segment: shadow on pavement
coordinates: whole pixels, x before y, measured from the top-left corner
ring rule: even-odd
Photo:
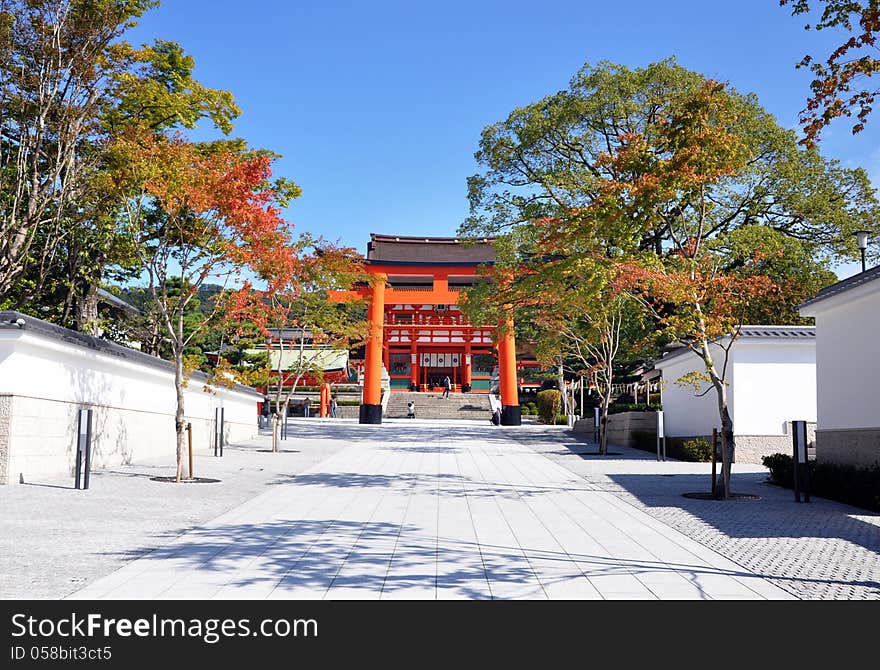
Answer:
[[[158,563],[169,558],[183,570],[229,573],[226,587],[255,589],[251,592],[264,597],[274,590],[295,590],[297,596],[321,596],[330,588],[347,588],[388,595],[395,591],[415,590],[423,594],[436,588],[457,590],[459,594],[475,600],[490,597],[490,582],[496,591],[511,591],[508,587],[536,585],[536,578],[530,562],[539,560],[544,567],[543,590],[556,581],[607,576],[673,573],[682,576],[699,588],[699,577],[709,575],[754,578],[754,573],[698,565],[622,559],[589,554],[540,550],[527,547],[485,544],[440,538],[415,525],[343,520],[302,519],[261,524],[236,524],[194,530],[184,541],[160,548],[142,557],[145,561]],[[137,579],[149,579],[148,571]]]

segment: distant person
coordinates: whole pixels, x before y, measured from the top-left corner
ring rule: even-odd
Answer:
[[[311,400],[307,397],[304,401],[303,405],[304,409],[304,417],[308,418],[310,415]]]
[[[336,395],[332,395],[330,402],[330,414],[331,418],[337,418],[337,405]]]
[[[415,405],[413,401],[409,401],[407,405],[408,415],[407,413],[407,418],[415,418]]]
[[[271,404],[269,396],[265,395],[262,403],[260,419],[260,428],[264,427],[268,425],[270,416],[270,404]]]
[[[496,426],[500,426],[501,420],[501,412],[500,408],[496,408],[494,411],[490,420],[491,424]]]
[[[443,393],[442,398],[448,398],[451,387],[451,381],[448,375],[444,377],[443,384]]]

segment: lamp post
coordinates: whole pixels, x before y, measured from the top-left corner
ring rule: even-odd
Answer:
[[[862,272],[865,272],[866,267],[866,263],[865,259],[866,251],[868,245],[869,233],[868,231],[858,231],[854,233],[857,240],[857,244],[861,254],[861,264]]]

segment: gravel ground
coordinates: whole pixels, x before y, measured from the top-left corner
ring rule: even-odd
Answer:
[[[595,445],[566,430],[546,428],[532,432],[507,431],[514,437],[583,478],[592,486],[610,492],[745,568],[763,576],[800,599],[880,599],[880,516],[865,510],[812,496],[812,503],[795,503],[793,491],[768,483],[766,467],[735,463],[732,478],[732,492],[759,495],[761,500],[720,501],[687,499],[681,495],[686,492],[709,491],[711,465],[673,461],[659,462],[647,452],[619,447],[609,447],[621,456],[601,457],[584,453],[597,451]]]
[[[347,440],[299,439],[294,450],[291,439],[282,443],[282,453],[268,453],[271,438],[264,436],[253,441],[226,447],[222,459],[206,453],[197,455],[194,466],[196,477],[217,478],[219,483],[177,484],[152,481],[150,477],[174,475],[173,457],[162,462],[148,462],[92,472],[89,490],[74,490],[72,479],[38,481],[0,487],[0,599],[57,599],[67,595],[145,553],[264,492],[268,487],[290,481],[292,477],[349,445]]]

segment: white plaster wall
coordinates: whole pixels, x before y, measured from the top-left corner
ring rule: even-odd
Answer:
[[[733,359],[735,384],[732,388],[736,410],[734,421],[735,435],[785,435],[785,422],[795,420],[816,421],[817,404],[816,397],[816,344],[814,339],[766,340],[749,338],[737,340],[733,348]]]
[[[692,386],[682,387],[675,383],[684,375],[694,371],[705,372],[705,365],[694,353],[686,353],[665,361],[661,360],[655,363],[655,367],[662,370],[663,376],[661,399],[663,407],[664,432],[667,437],[683,437],[711,435],[713,428],[720,428],[716,391],[707,384],[703,384],[700,391],[710,390],[698,398]],[[712,351],[718,367],[722,366],[724,351],[719,347],[713,346]],[[731,393],[727,403],[733,415],[734,398]],[[730,369],[726,375],[731,384],[734,371]]]
[[[818,425],[819,430],[837,430],[871,428],[880,428],[880,288],[875,281],[805,308],[801,313],[807,316],[815,316],[817,339]]]
[[[97,351],[69,343],[26,330],[0,330],[0,396],[8,397],[5,476],[0,470],[0,483],[17,482],[22,474],[26,480],[69,473],[73,470],[78,408],[93,407],[93,467],[98,468],[151,458],[167,458],[169,463],[174,463],[176,446],[174,425],[175,399],[172,371],[116,356],[111,352]],[[257,393],[220,387],[207,394],[204,383],[192,379],[185,395],[186,420],[193,424],[193,442],[196,453],[208,454],[213,448],[214,409],[223,406],[227,443],[247,439],[257,435]]]

